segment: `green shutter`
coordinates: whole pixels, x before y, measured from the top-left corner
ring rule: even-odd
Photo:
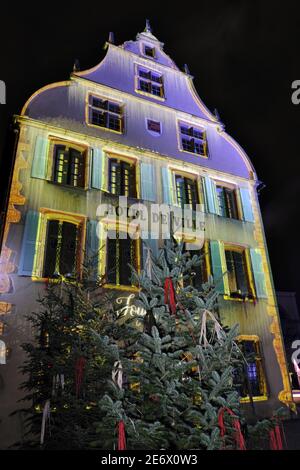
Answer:
[[[33,274],[34,260],[36,249],[37,233],[38,229],[39,217],[40,216],[39,212],[29,210],[27,213],[26,218],[23,236],[21,252],[18,274],[26,276],[30,276]]]
[[[207,176],[205,176],[204,179],[205,192],[206,204],[208,211],[209,212],[215,214],[219,214],[217,202],[217,198],[215,184],[213,180]]]
[[[229,294],[228,283],[226,272],[227,268],[226,267],[224,248],[222,243],[218,241],[210,241],[210,248],[211,258],[212,270],[214,281],[215,286],[217,291],[222,294]]]
[[[259,249],[251,248],[250,250],[250,254],[254,279],[256,290],[256,294],[257,298],[267,298],[267,293],[266,288],[265,277],[263,269],[261,253]]]
[[[250,192],[248,188],[240,188],[240,193],[242,205],[243,212],[243,216],[245,221],[254,222],[254,218],[253,213],[251,201]]]
[[[86,258],[88,269],[93,280],[96,280],[98,275],[99,269],[99,259],[100,241],[97,232],[98,220],[88,220],[87,225],[86,248],[87,260]]]
[[[151,164],[142,162],[140,166],[141,178],[141,196],[143,200],[155,202],[156,200],[156,183],[155,179],[154,166]]]
[[[94,148],[91,152],[92,162],[91,173],[91,187],[95,189],[102,189],[104,181],[103,180],[104,158],[104,156],[101,148]]]
[[[34,152],[32,165],[31,172],[31,176],[36,178],[45,179],[47,170],[47,157],[48,139],[42,136],[37,136],[36,139]]]
[[[163,203],[168,204],[172,204],[173,202],[173,188],[172,181],[171,177],[172,177],[171,173],[167,167],[163,167],[161,171],[162,171],[162,185]]]

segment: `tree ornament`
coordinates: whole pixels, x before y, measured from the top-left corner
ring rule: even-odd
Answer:
[[[126,440],[125,429],[125,425],[123,420],[120,420],[118,424],[118,450],[126,450]]]
[[[175,293],[173,283],[170,277],[165,278],[164,289],[164,303],[169,306],[170,309],[172,314],[175,315],[176,313],[176,304]]]
[[[238,418],[231,409],[227,408],[228,407],[224,407],[219,409],[218,416],[218,426],[219,424],[221,438],[224,438],[226,429],[225,427],[224,420],[224,413],[226,412],[233,417],[233,425],[235,429],[235,438],[238,450],[246,450],[245,443],[243,435],[241,431],[240,423]],[[224,440],[223,443],[224,445]]]
[[[86,359],[82,356],[78,358],[75,365],[75,383],[76,397],[78,397],[82,383],[83,377],[84,368],[86,363]]]

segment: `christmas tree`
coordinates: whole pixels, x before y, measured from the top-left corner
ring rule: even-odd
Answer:
[[[102,322],[109,321],[110,312],[113,311],[111,297],[103,288],[104,279],[100,279],[92,275],[94,260],[89,260],[83,268],[80,278],[64,278],[59,276],[48,283],[44,296],[39,299],[39,311],[30,315],[28,319],[32,324],[34,335],[34,341],[22,345],[28,356],[21,369],[26,379],[22,386],[26,393],[24,400],[30,406],[25,408],[27,433],[22,444],[23,448],[39,447],[43,449],[85,449],[93,438],[93,422],[102,416],[96,402],[106,390],[107,379],[118,356],[117,348],[103,337],[101,342],[94,332],[102,330]]]
[[[241,353],[235,341],[237,327],[231,329],[223,328],[218,318],[218,294],[210,278],[199,291],[190,282],[194,271],[201,262],[199,256],[184,250],[184,245],[168,240],[156,259],[149,249],[145,269],[139,274],[133,270],[133,279],[140,288],[138,303],[145,313],[133,321],[140,326],[133,337],[119,334],[119,338],[126,337],[126,342],[118,341],[119,357],[113,368],[108,390],[99,402],[102,418],[98,423],[96,430],[98,437],[91,445],[104,449],[123,448],[134,449],[243,449],[245,445],[241,431],[238,386],[234,381],[235,373],[241,366]]]

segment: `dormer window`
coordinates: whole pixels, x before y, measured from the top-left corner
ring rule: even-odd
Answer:
[[[162,75],[156,72],[149,70],[145,68],[139,67],[138,70],[138,78],[137,76],[138,84],[138,89],[137,91],[149,94],[158,97],[163,98],[164,96],[163,78]]]
[[[156,48],[152,47],[145,45],[144,48],[144,54],[149,57],[154,58],[155,58],[155,49]]]
[[[181,146],[182,150],[188,152],[196,154],[207,158],[207,144],[206,133],[203,129],[196,127],[183,123],[179,123],[180,138],[181,142]]]
[[[89,95],[89,111],[88,116],[89,124],[107,129],[118,132],[123,132],[123,110],[120,104],[116,102],[101,98],[97,96]]]

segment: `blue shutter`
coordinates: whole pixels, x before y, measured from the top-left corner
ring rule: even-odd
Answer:
[[[103,149],[95,148],[93,149],[92,150],[92,156],[91,183],[91,187],[95,189],[102,189],[103,181],[102,182],[103,176],[103,172],[104,158],[102,150]]]
[[[90,271],[91,277],[94,281],[97,279],[99,268],[99,259],[100,241],[98,237],[97,230],[98,220],[91,220],[87,222],[86,250],[88,265],[88,270]]]
[[[162,187],[163,203],[168,204],[172,204],[172,191],[173,191],[172,187],[171,174],[168,168],[167,167],[163,167],[161,171],[162,171]]]
[[[47,163],[47,155],[48,139],[42,136],[37,136],[36,139],[33,159],[31,171],[31,176],[37,178],[46,179]]]
[[[205,192],[206,202],[207,208],[209,212],[214,214],[218,214],[218,208],[216,202],[216,194],[215,183],[207,176],[204,177]]]
[[[210,249],[211,257],[212,271],[214,280],[214,284],[218,292],[222,294],[228,293],[227,281],[227,277],[225,278],[226,267],[224,265],[224,261],[222,256],[222,252],[223,248],[219,241],[210,241]]]
[[[261,254],[259,249],[251,248],[250,250],[250,254],[252,266],[252,268],[255,284],[256,290],[256,294],[258,298],[267,298],[267,294],[265,281],[265,277],[263,269],[262,260]]]
[[[142,162],[140,166],[141,176],[141,198],[145,200],[146,201],[151,201],[155,202],[156,200],[156,183],[155,179],[154,166],[151,164]]]
[[[251,201],[250,192],[248,188],[240,188],[240,193],[243,211],[243,216],[245,221],[254,222],[254,218],[253,213]]]
[[[40,216],[39,212],[29,210],[27,213],[26,218],[23,236],[21,252],[18,274],[20,275],[31,276],[33,273],[34,260],[36,249],[36,243],[38,227],[39,217]]]

